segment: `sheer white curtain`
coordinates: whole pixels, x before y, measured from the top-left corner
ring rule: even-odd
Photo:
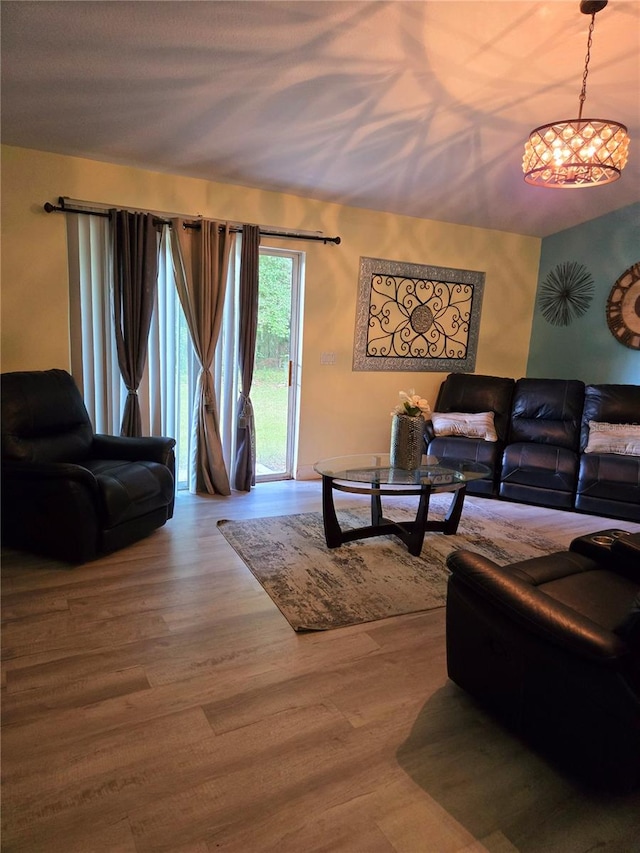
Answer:
[[[70,349],[72,373],[83,395],[88,412],[96,432],[118,435],[127,392],[118,369],[110,285],[112,278],[109,225],[109,219],[93,216],[67,214],[67,226],[70,284]]]
[[[71,371],[80,389],[96,432],[118,435],[127,394],[118,366],[111,293],[112,272],[108,218],[67,214],[70,285],[70,313]],[[157,294],[150,331],[147,365],[138,391],[144,435],[168,435],[176,438],[176,471],[178,488],[188,488],[188,462],[190,455],[192,409],[195,396],[198,365],[175,287],[167,227],[159,237],[159,265]],[[231,473],[235,456],[235,409],[237,397],[237,289],[236,285],[237,249],[231,258],[223,324],[212,370],[219,401],[220,427],[225,464]]]

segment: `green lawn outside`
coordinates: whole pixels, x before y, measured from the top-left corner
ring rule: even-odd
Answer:
[[[256,461],[258,465],[263,466],[275,473],[283,473],[286,469],[287,404],[288,406],[288,365],[282,369],[256,367],[251,390],[251,399],[253,404],[256,433]]]

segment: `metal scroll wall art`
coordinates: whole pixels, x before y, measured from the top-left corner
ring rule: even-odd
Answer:
[[[359,288],[354,347],[353,369],[367,371],[450,371],[474,372],[485,276],[483,272],[459,270],[362,257],[360,261]]]

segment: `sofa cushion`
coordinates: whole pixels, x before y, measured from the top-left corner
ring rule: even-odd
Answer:
[[[576,480],[578,465],[577,454],[565,448],[525,442],[520,442],[506,446],[503,456],[503,463],[501,479],[503,483],[517,484],[566,492],[573,492]]]
[[[618,630],[628,616],[638,585],[624,576],[598,568],[588,571],[584,571],[552,580],[540,585],[538,589],[551,598],[564,604],[608,630]]]
[[[576,380],[535,379],[524,378],[517,381],[514,393],[511,416],[510,443],[527,442],[552,445],[577,451],[579,440],[584,398],[584,383]]]
[[[476,462],[487,466],[490,470],[491,474],[485,479],[472,480],[466,485],[467,494],[494,495],[497,491],[497,480],[501,464],[503,446],[502,442],[493,442],[457,436],[443,436],[434,438],[428,443],[428,454],[444,460],[465,461]]]
[[[498,467],[502,457],[502,444],[498,442],[481,441],[460,436],[443,436],[432,439],[428,446],[429,454],[440,459],[447,459],[477,462],[486,465],[493,471]]]
[[[577,491],[578,497],[587,497],[636,504],[638,516],[636,520],[640,521],[640,456],[627,456],[616,454],[583,454],[580,458]]]
[[[435,436],[459,436],[494,442],[498,440],[494,424],[494,412],[470,413],[451,412],[447,413],[431,412],[431,419]]]

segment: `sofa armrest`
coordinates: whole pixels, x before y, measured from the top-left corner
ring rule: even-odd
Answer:
[[[640,583],[640,533],[633,533],[623,530],[613,528],[580,536],[572,540],[569,546],[570,552],[583,555],[597,562],[608,570],[624,575],[636,583]]]
[[[433,440],[435,436],[435,432],[433,426],[432,420],[429,418],[425,420],[424,440],[427,448],[428,444]]]
[[[611,549],[613,554],[633,562],[636,567],[640,567],[640,533],[629,533],[629,536],[622,536],[616,539],[612,544]]]
[[[503,568],[485,557],[470,551],[460,550],[448,555],[447,564],[452,572],[450,583],[463,585],[508,615],[531,633],[584,658],[604,663],[630,653],[629,646],[622,638],[558,601],[541,592],[538,588],[511,574],[508,567]]]
[[[173,471],[173,449],[176,443],[174,438],[166,437],[127,437],[98,434],[94,436],[91,454],[93,458],[116,459],[130,461],[154,461],[169,466]]]

